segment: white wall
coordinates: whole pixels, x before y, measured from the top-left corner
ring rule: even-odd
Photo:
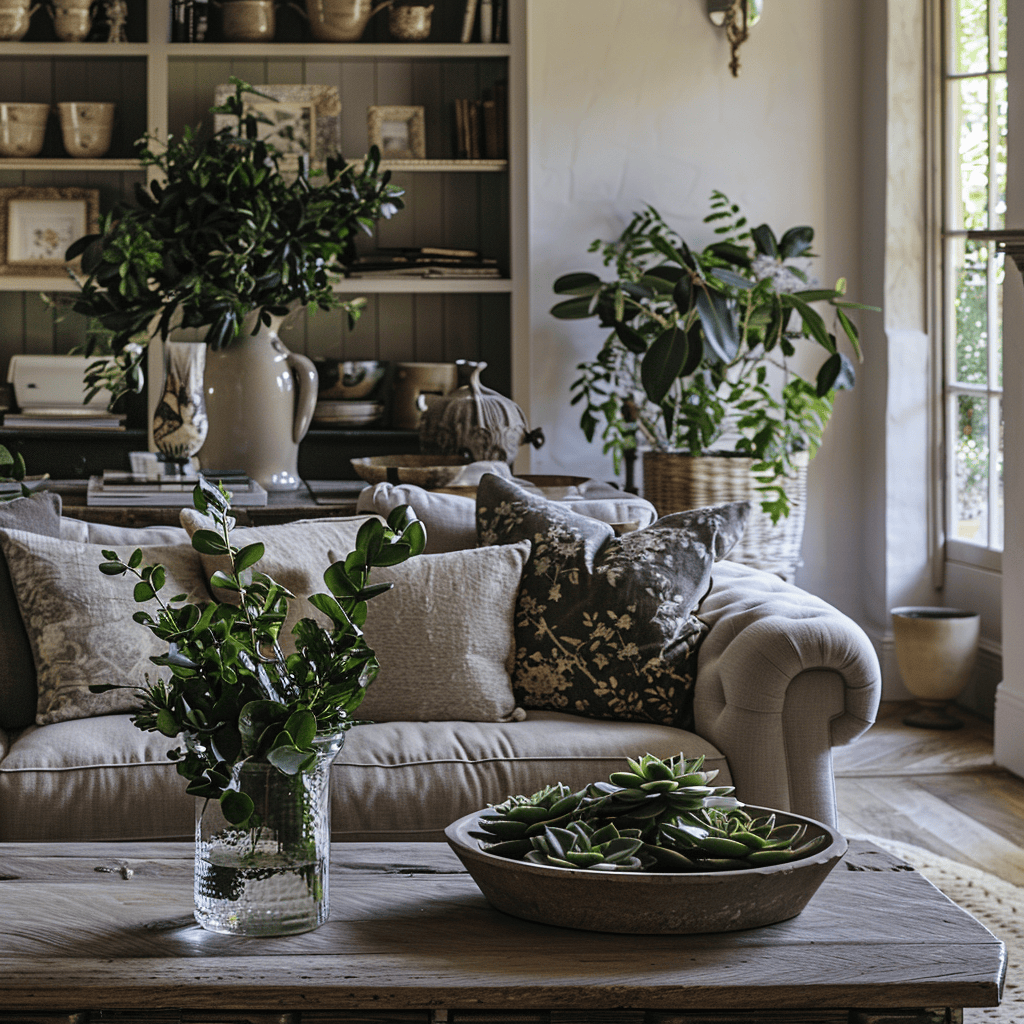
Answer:
[[[532,425],[543,425],[548,442],[532,459],[532,472],[612,477],[611,459],[585,441],[569,401],[575,363],[594,354],[604,338],[595,321],[558,321],[547,313],[556,300],[550,285],[560,274],[577,269],[601,270],[599,260],[585,251],[592,240],[614,238],[642,203],[651,202],[690,243],[701,247],[713,237],[702,221],[712,189],[721,189],[742,206],[753,223],[768,222],[778,233],[798,223],[815,227],[816,273],[825,284],[845,275],[853,299],[861,298],[860,145],[862,126],[861,62],[865,57],[858,5],[825,0],[767,0],[764,16],[740,51],[741,74],[733,79],[728,69],[729,51],[723,34],[709,23],[702,0],[527,0],[530,159],[531,389],[529,404]],[[862,420],[868,399],[862,390],[841,394],[822,451],[811,466],[808,522],[800,584],[861,619],[863,452]]]

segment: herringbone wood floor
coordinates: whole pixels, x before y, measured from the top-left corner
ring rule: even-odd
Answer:
[[[846,835],[876,835],[921,846],[941,855],[990,872],[1017,885],[1024,885],[1024,780],[996,766],[992,758],[992,725],[958,708],[958,714],[966,723],[963,729],[948,732],[919,729],[902,725],[902,718],[913,705],[896,702],[882,704],[876,726],[852,745],[834,750],[839,829]]]

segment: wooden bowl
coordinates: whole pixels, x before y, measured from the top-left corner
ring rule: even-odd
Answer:
[[[472,813],[451,824],[445,831],[447,841],[489,901],[495,908],[516,917],[547,924],[593,931],[635,934],[686,934],[726,932],[774,924],[798,915],[848,849],[846,839],[831,827],[806,817],[747,805],[746,810],[755,817],[775,813],[778,824],[796,823],[807,824],[807,839],[824,834],[831,842],[811,856],[788,863],[732,871],[677,873],[588,871],[533,864],[485,853],[469,833],[478,829],[477,820],[482,812]]]
[[[450,484],[467,464],[468,460],[460,456],[447,456],[427,454],[379,456],[351,459],[351,464],[357,475],[371,484],[384,482],[412,484],[427,489],[443,488]]]

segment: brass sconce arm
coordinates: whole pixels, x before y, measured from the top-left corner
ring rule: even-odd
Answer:
[[[740,45],[747,40],[750,28],[760,19],[764,0],[706,0],[708,17],[716,27],[724,27],[727,40],[730,46],[731,57],[729,66],[733,76],[738,77],[740,65],[738,53]]]

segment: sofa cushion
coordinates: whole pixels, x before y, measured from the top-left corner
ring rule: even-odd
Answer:
[[[527,708],[569,711],[592,717],[651,722],[688,727],[692,722],[692,694],[696,672],[695,651],[705,627],[694,615],[709,586],[713,560],[724,557],[742,534],[750,504],[743,502],[678,513],[616,539],[612,526],[575,513],[566,503],[549,501],[497,476],[483,479],[477,495],[478,538],[482,546],[532,540],[532,552],[525,568],[516,609],[516,661],[512,684],[518,701]]]
[[[475,516],[476,497],[427,490],[410,484],[394,484],[385,482],[363,490],[358,497],[357,510],[361,512],[374,512],[385,517],[398,505],[409,504],[427,528],[427,554],[475,547],[477,540]],[[589,481],[570,492],[562,499],[580,514],[611,524],[628,524],[629,528],[641,528],[652,524],[657,517],[655,507],[643,498],[620,491],[596,481]]]
[[[359,516],[294,521],[287,524],[233,529],[231,536],[233,545],[238,548],[260,541],[265,547],[264,557],[254,566],[255,570],[267,574],[299,598],[289,603],[289,609],[280,634],[281,646],[286,654],[295,652],[295,644],[292,629],[301,618],[309,617],[326,624],[329,620],[304,599],[312,593],[327,592],[322,576],[331,563],[330,553],[332,549],[346,555],[353,549],[359,527],[370,517]],[[194,509],[185,508],[180,515],[181,523],[191,537],[198,529],[211,529],[211,521]],[[230,571],[228,557],[203,554],[201,560],[207,582],[215,571]],[[223,589],[207,587],[208,591],[219,601],[238,604],[237,595]]]
[[[649,751],[660,757],[708,755],[708,767],[721,769],[720,784],[731,784],[724,758],[713,746],[691,733],[647,723],[613,723],[548,712],[529,712],[527,721],[507,723],[382,723],[352,728],[332,769],[332,837],[337,841],[443,841],[443,830],[451,821],[516,793],[530,794],[557,780],[577,789],[621,769],[624,759]],[[17,738],[0,767],[0,841],[99,841],[157,839],[190,840],[194,835],[194,799],[185,793],[186,782],[165,755],[175,741],[134,728],[126,714],[29,728]]]
[[[31,646],[18,608],[17,599],[5,558],[0,549],[0,728],[11,729],[23,728],[34,720],[37,702],[36,675]],[[0,503],[0,529],[14,529],[51,537],[59,536],[61,521],[61,497],[53,492],[42,492]]]
[[[514,654],[513,614],[522,571],[529,552],[529,543],[420,556],[393,567],[372,569],[370,583],[393,582],[394,588],[370,601],[364,632],[381,665],[379,677],[368,689],[356,716],[373,721],[508,721],[524,717],[524,711],[516,707],[510,679]],[[331,561],[341,559],[343,553],[331,551]]]
[[[99,570],[106,545],[88,545],[11,530],[0,532],[0,539],[32,650],[38,689],[36,721],[39,725],[132,709],[138,703],[133,689],[115,689],[102,694],[89,693],[89,684],[99,682],[136,686],[144,685],[147,673],[153,681],[168,671],[152,665],[149,657],[166,652],[166,645],[131,617],[139,609],[134,600],[132,578],[104,576]],[[164,564],[167,577],[165,597],[184,593],[193,601],[208,600],[198,554],[188,544],[141,548],[144,564]],[[135,548],[131,545],[111,545],[126,560]]]
[[[62,539],[86,543],[110,545],[137,545],[142,546],[184,544],[189,542],[188,534],[182,527],[166,526],[153,526],[138,528],[120,527],[102,523],[95,523],[78,520],[66,516],[61,518],[60,535]]]

